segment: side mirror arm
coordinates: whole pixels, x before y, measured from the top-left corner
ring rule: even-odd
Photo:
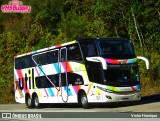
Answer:
[[[106,59],[104,59],[101,57],[87,57],[85,58],[89,61],[96,62],[101,62],[102,64],[103,69],[106,70],[107,70],[107,64],[105,60]]]
[[[141,60],[145,61],[146,67],[148,70],[149,68],[149,60],[146,58],[141,56],[137,56],[137,59],[141,59]]]

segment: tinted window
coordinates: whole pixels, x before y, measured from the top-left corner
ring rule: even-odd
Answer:
[[[122,68],[116,68],[118,69],[111,68],[107,70],[104,70],[104,74],[106,82],[104,84],[112,86],[122,87],[133,86],[138,85],[140,83],[138,67],[136,65],[132,64],[128,65],[124,65],[124,67]]]
[[[68,85],[71,85],[69,84],[74,85],[83,85],[84,83],[82,76],[78,74],[74,73],[67,73]]]
[[[54,87],[54,84],[57,88],[59,85],[59,75],[57,74],[53,75],[48,75],[47,77],[45,76],[36,77],[35,80],[36,80],[36,84],[37,88],[43,88]],[[48,79],[49,77],[50,81]]]
[[[67,86],[68,84],[66,78],[66,73],[61,73],[61,82],[62,86]]]
[[[98,45],[100,52],[101,55],[108,54],[134,54],[132,47],[130,43],[130,42],[123,41],[125,42],[121,41],[98,41]]]
[[[84,57],[88,57],[97,56],[97,54],[96,47],[94,43],[83,43],[82,42],[81,47],[83,54]]]
[[[58,50],[54,50],[54,51],[47,52],[38,54],[39,55],[34,55],[33,58],[38,65],[44,65],[58,62]]]
[[[62,48],[61,51],[61,56],[60,60],[61,62],[66,61],[67,57],[66,48]]]
[[[47,82],[47,78],[44,76],[40,76],[42,77],[36,77],[36,86],[39,88],[47,88],[48,87]]]
[[[48,56],[47,63],[49,64],[58,62],[58,56],[59,58],[58,54],[58,50],[54,50],[56,51],[47,52],[47,58]]]
[[[89,61],[87,62],[86,63],[87,71],[89,79],[91,82],[100,83],[102,83],[103,79],[103,76],[102,67],[101,63],[97,62],[93,62]]]
[[[28,56],[20,57],[15,59],[15,69],[22,69],[32,67],[36,66],[35,65],[31,57],[31,55],[26,55]]]
[[[67,47],[67,60],[71,60],[82,61],[82,58],[79,46],[77,45],[79,44],[74,44],[72,45]]]

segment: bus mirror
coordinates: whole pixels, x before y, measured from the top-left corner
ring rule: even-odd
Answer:
[[[87,57],[85,58],[89,61],[96,62],[101,62],[102,64],[103,69],[106,70],[107,70],[107,64],[105,60],[106,59],[104,59],[101,57]]]
[[[141,56],[137,56],[137,59],[141,59],[141,60],[145,61],[146,67],[148,70],[149,68],[149,60],[146,58]]]

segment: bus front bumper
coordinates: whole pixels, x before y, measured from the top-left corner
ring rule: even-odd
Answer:
[[[124,93],[123,95],[118,94],[110,93],[103,94],[103,102],[117,102],[132,101],[136,101],[141,100],[141,97],[140,92],[137,92],[133,94],[129,94],[125,93],[127,94]]]

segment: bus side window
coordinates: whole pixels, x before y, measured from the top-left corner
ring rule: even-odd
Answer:
[[[66,49],[62,49],[61,52],[61,62],[66,61]]]
[[[84,58],[87,57],[97,56],[98,55],[96,50],[95,45],[94,43],[83,43],[82,42],[81,47],[83,54]]]
[[[20,61],[21,69],[24,69],[26,64],[25,61],[24,57],[22,57]]]
[[[42,77],[37,77],[35,78],[36,82],[36,86],[39,88],[47,88],[48,86],[47,82],[47,78],[44,76],[40,76]]]
[[[68,84],[73,86],[76,85],[83,85],[84,84],[83,77],[81,75],[74,73],[67,73]]]
[[[88,54],[88,57],[93,56],[97,55],[96,54],[96,50],[94,44],[89,44],[88,47],[88,52],[87,50]]]
[[[15,69],[21,69],[20,58],[16,58],[15,61]]]
[[[53,56],[52,54],[53,58],[53,63],[58,62],[58,50],[54,51],[53,52]]]
[[[79,48],[78,44],[73,44],[73,45],[68,47],[67,52],[67,60],[71,60],[82,61],[82,57],[80,52],[80,48]]]
[[[81,46],[84,58],[86,58],[87,57],[88,47],[85,45],[83,45]]]
[[[38,55],[37,59],[37,63],[38,65],[42,65],[41,59]]]
[[[58,62],[58,50],[53,50],[55,51],[47,52],[47,63],[49,64]]]
[[[57,87],[59,86],[59,75],[58,74],[55,74],[55,75],[49,75],[48,77],[49,77],[50,81],[49,80],[47,82],[48,83],[48,87],[54,87],[54,85]],[[50,82],[50,81],[52,81]],[[54,83],[52,84],[52,83]],[[53,85],[53,84],[55,84]],[[52,82],[52,83],[51,83]]]

